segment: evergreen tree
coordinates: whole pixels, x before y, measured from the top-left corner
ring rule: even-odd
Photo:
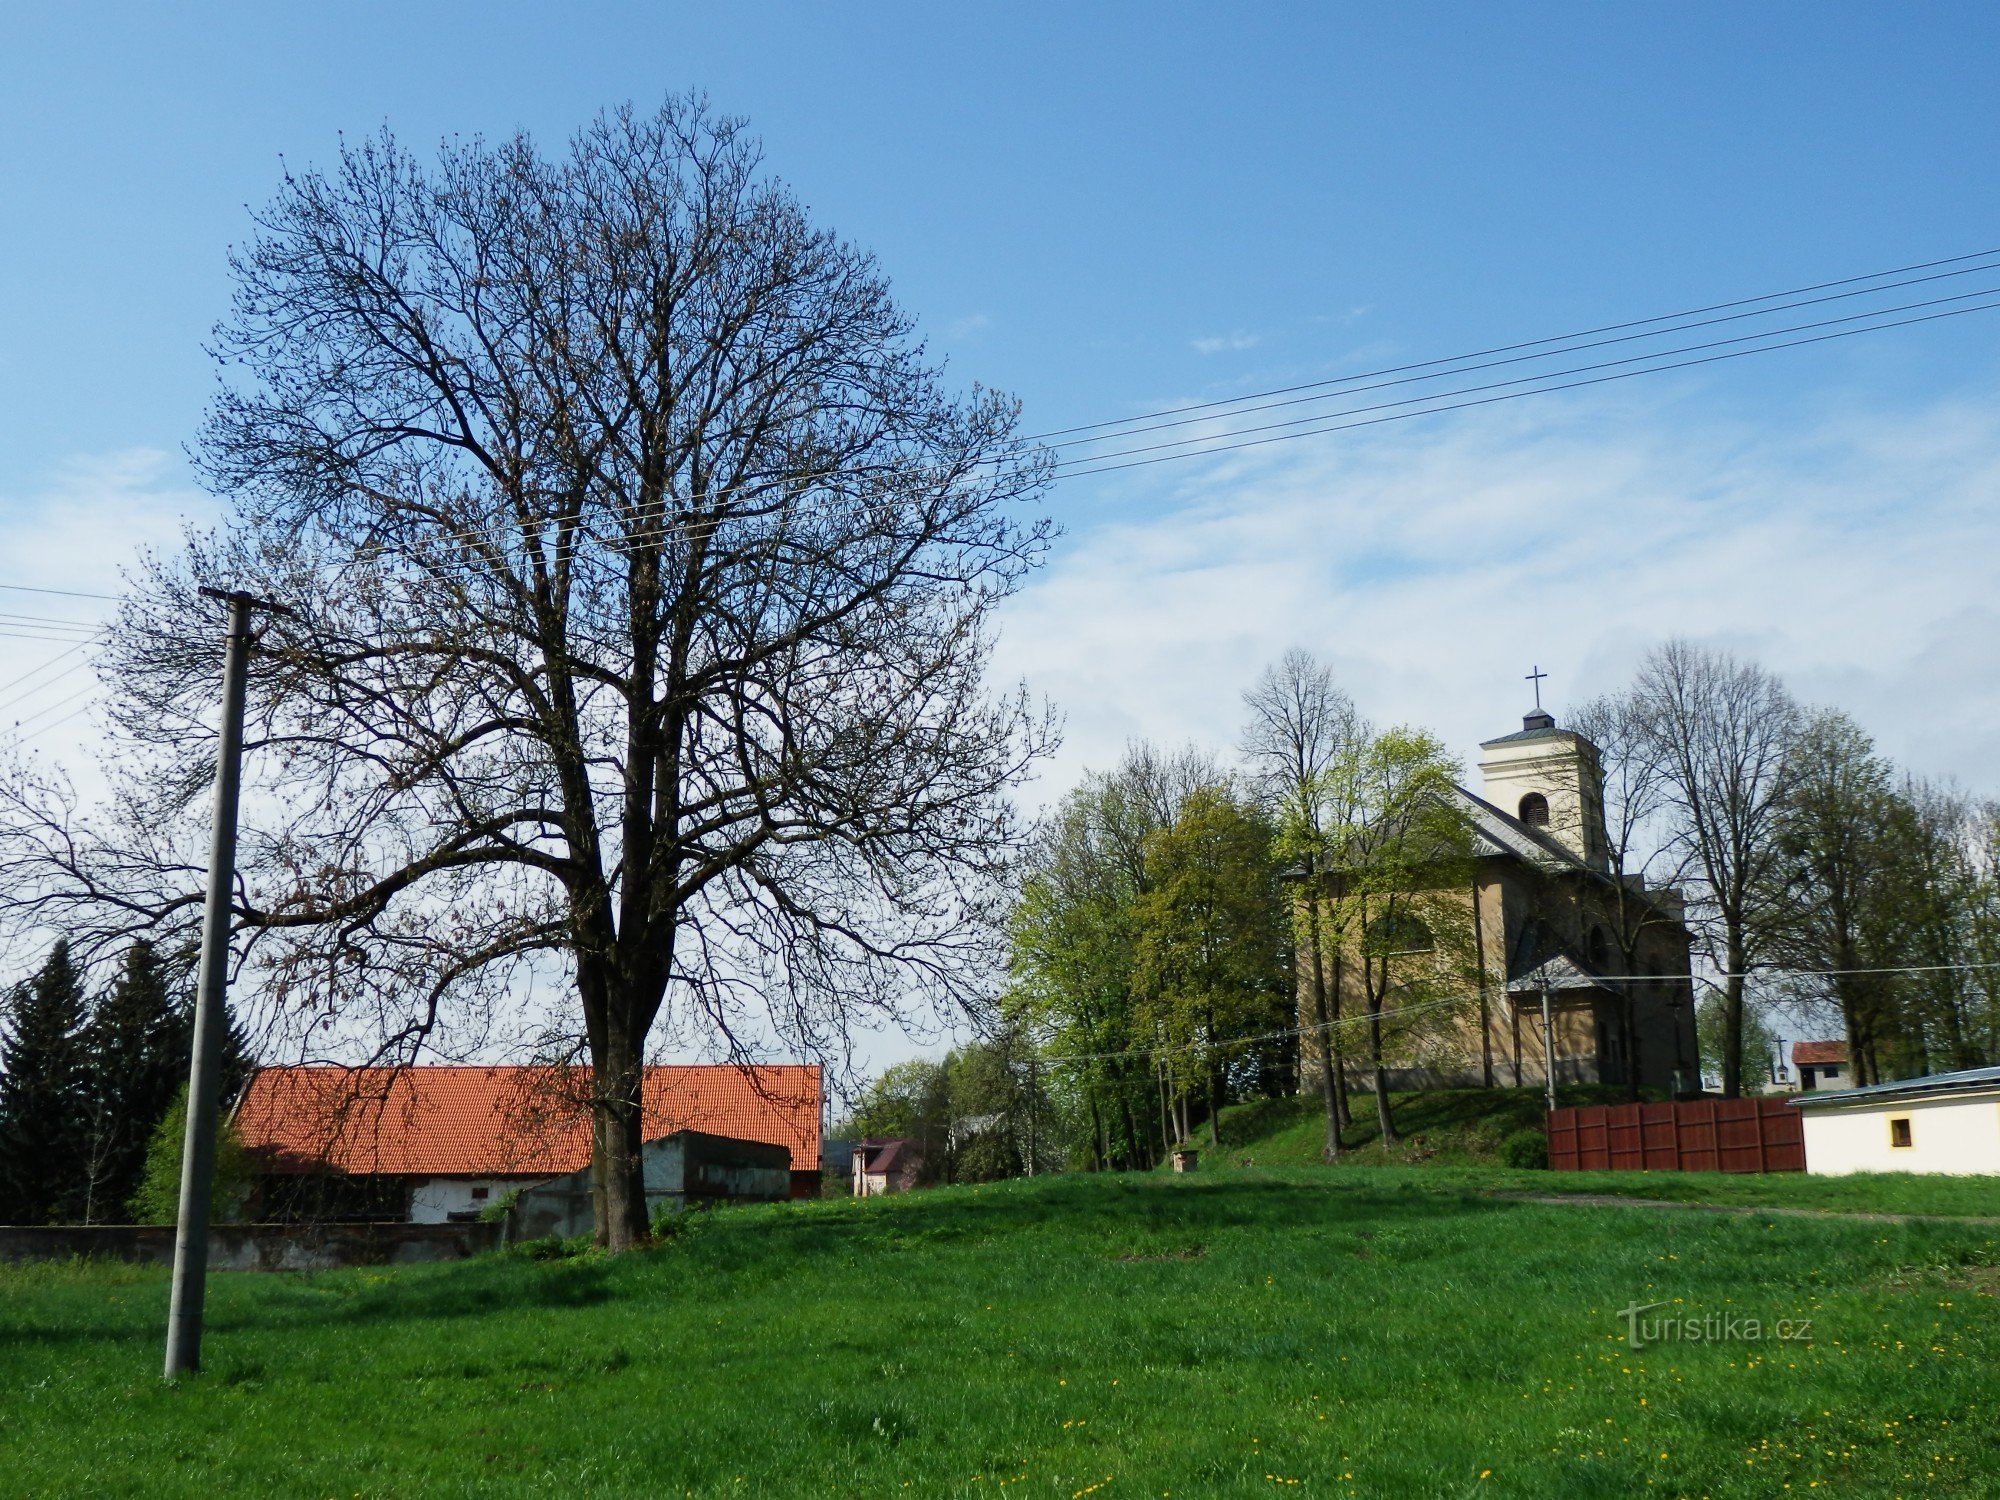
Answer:
[[[111,988],[98,1000],[82,1038],[85,1069],[85,1222],[117,1219],[138,1186],[150,1140],[186,1080],[189,1065],[190,1025],[188,1008],[176,1001],[151,945],[140,941],[127,951],[121,972]]]
[[[0,1222],[35,1224],[67,1221],[81,1216],[87,1178],[84,1147],[86,1074],[82,1044],[86,1013],[83,977],[72,961],[67,941],[58,941],[38,975],[16,987],[9,1000],[4,1039],[0,1039]]]

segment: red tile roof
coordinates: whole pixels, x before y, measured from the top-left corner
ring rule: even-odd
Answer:
[[[301,1172],[329,1167],[353,1174],[465,1176],[556,1175],[573,1171],[589,1162],[588,1071],[516,1067],[429,1066],[355,1069],[320,1065],[259,1069],[235,1115],[243,1142],[279,1172]],[[820,1151],[821,1076],[818,1065],[746,1066],[660,1066],[646,1068],[642,1097],[643,1135],[649,1141],[682,1129],[786,1146],[795,1171],[817,1171]]]
[[[1847,1044],[1843,1041],[1801,1041],[1793,1043],[1792,1058],[1794,1065],[1816,1066],[1844,1064],[1847,1060]]]

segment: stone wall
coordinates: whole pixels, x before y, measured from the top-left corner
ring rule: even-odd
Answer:
[[[462,1259],[499,1246],[502,1227],[496,1223],[358,1223],[323,1225],[278,1224],[218,1225],[210,1229],[208,1266],[211,1270],[296,1271]],[[0,1262],[87,1258],[171,1266],[177,1233],[172,1226],[99,1225],[95,1226],[0,1226]]]

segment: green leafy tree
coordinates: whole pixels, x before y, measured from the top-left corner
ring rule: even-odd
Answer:
[[[941,1179],[949,1136],[950,1118],[948,1071],[944,1063],[926,1059],[912,1059],[889,1066],[860,1092],[844,1132],[858,1138],[895,1138],[915,1141],[922,1157],[921,1178],[929,1182]]]
[[[1965,1069],[1990,1065],[2000,1058],[2000,805],[1978,802],[1952,787],[1906,778],[1898,792],[1908,811],[1905,860],[1919,888],[1907,948],[1910,961],[1923,969],[1898,977],[1906,1030],[1916,1045],[1924,1071]]]
[[[1350,699],[1335,685],[1330,670],[1305,651],[1294,649],[1266,670],[1244,697],[1248,718],[1241,745],[1257,793],[1276,827],[1276,858],[1299,871],[1298,898],[1289,903],[1310,1022],[1305,1045],[1314,1057],[1325,1118],[1324,1160],[1338,1158],[1342,1131],[1351,1122],[1346,1087],[1339,985],[1329,982],[1338,958],[1328,948],[1329,928],[1322,907],[1325,893],[1319,875],[1325,859],[1331,811],[1327,803],[1330,772],[1338,756],[1369,733]]]
[[[1358,737],[1327,767],[1322,793],[1326,820],[1322,910],[1327,939],[1339,956],[1335,982],[1352,986],[1365,1010],[1367,1047],[1382,1143],[1398,1142],[1388,1095],[1387,1065],[1392,1052],[1417,1052],[1427,1037],[1456,1029],[1477,982],[1472,907],[1465,896],[1475,870],[1470,813],[1457,789],[1458,766],[1435,737],[1421,730],[1400,727]]]
[[[1283,906],[1276,882],[1271,828],[1257,809],[1219,786],[1195,790],[1172,825],[1149,836],[1145,850],[1152,885],[1135,902],[1135,985],[1141,1019],[1161,1041],[1164,1074],[1186,1138],[1190,1098],[1204,1096],[1210,1144],[1217,1143],[1217,1118],[1244,1038],[1287,1028],[1291,987]]]
[[[1136,1169],[1156,1164],[1171,1143],[1161,1084],[1152,1062],[1158,1043],[1142,1015],[1135,985],[1137,904],[1155,883],[1148,864],[1149,837],[1172,824],[1195,789],[1214,784],[1221,774],[1212,759],[1193,749],[1166,753],[1143,743],[1132,746],[1114,772],[1089,775],[1044,822],[1027,852],[1008,922],[1010,985],[1003,1007],[1011,1023],[1036,1038],[1051,1059],[1046,1084],[1054,1121],[1067,1132],[1066,1154],[1091,1166]]]
[[[83,1035],[86,1017],[85,978],[72,960],[68,942],[57,941],[39,972],[15,988],[9,999],[4,1040],[0,1040],[0,1221],[29,1224],[72,1221],[82,1217],[87,1189],[86,1132],[86,1071]]]
[[[83,1100],[85,1179],[84,1220],[89,1223],[121,1214],[137,1189],[151,1136],[187,1080],[191,1031],[188,1006],[177,1002],[152,946],[142,942],[127,949],[118,977],[96,1003],[80,1036],[85,1073]]]
[[[1846,714],[1828,709],[1809,716],[1790,747],[1788,775],[1776,825],[1775,897],[1770,951],[1789,968],[1807,973],[1792,984],[1832,1003],[1841,1015],[1856,1081],[1870,1083],[1920,1070],[1921,1025],[1903,1009],[1906,988],[1894,972],[1922,924],[1928,895],[1923,826],[1913,805],[1898,793],[1893,767],[1876,752],[1871,738]]]
[[[142,1173],[129,1207],[134,1222],[146,1224],[176,1223],[178,1215],[187,1118],[187,1086],[183,1083],[153,1132],[147,1146]],[[225,1116],[217,1132],[214,1180],[209,1210],[213,1222],[228,1222],[238,1216],[255,1180],[256,1166],[232,1118]]]
[[[950,1121],[947,1175],[953,1182],[980,1182],[1048,1171],[1060,1166],[1062,1155],[1049,1096],[1043,1085],[1044,1072],[1034,1047],[1023,1034],[1010,1028],[995,1036],[955,1050],[946,1060]]]

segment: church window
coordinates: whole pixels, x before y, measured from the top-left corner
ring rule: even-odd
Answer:
[[[1550,821],[1550,811],[1547,798],[1539,792],[1530,792],[1521,798],[1519,805],[1518,816],[1522,823],[1532,826],[1547,827]]]
[[[1594,969],[1603,972],[1608,968],[1610,955],[1608,942],[1602,927],[1593,926],[1586,937],[1585,954],[1587,960]]]
[[[1378,955],[1406,954],[1432,951],[1435,947],[1434,937],[1427,924],[1415,917],[1404,913],[1395,913],[1372,922],[1367,929],[1367,942],[1371,950]]]

